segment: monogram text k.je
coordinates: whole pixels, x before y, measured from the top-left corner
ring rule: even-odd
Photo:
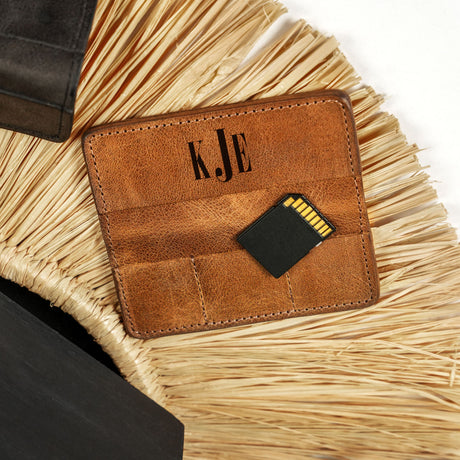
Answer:
[[[225,182],[229,181],[233,175],[232,167],[230,159],[229,147],[225,136],[224,129],[216,129],[217,139],[216,147],[219,146],[223,168],[219,167],[215,168],[215,175],[220,181]],[[246,151],[247,145],[244,133],[240,133],[231,135],[234,153],[235,155],[239,173],[252,171],[250,159]],[[210,174],[203,160],[201,151],[202,145],[202,140],[198,141],[188,142],[188,146],[190,151],[193,168],[196,180],[211,178]]]

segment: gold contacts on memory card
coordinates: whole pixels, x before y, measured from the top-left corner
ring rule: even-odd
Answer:
[[[288,194],[274,206],[267,211],[237,237],[237,241],[262,265],[277,279],[305,256],[312,249],[321,243],[334,232],[335,228],[319,210],[301,194]]]
[[[296,195],[289,195],[287,198],[285,197],[282,202],[285,207],[291,207],[296,210],[297,213],[308,222],[311,227],[324,239],[336,229],[322,216],[305,197]]]

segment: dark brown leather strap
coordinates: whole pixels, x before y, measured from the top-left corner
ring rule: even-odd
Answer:
[[[2,2],[2,11],[0,17],[0,127],[33,135],[57,142],[62,142],[68,138],[72,127],[75,98],[82,63],[97,1],[93,0],[64,1],[60,0],[7,0]]]

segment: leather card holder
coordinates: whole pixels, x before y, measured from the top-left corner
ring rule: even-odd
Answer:
[[[134,337],[148,338],[363,307],[376,303],[379,293],[378,275],[363,190],[358,146],[351,105],[347,95],[339,91],[321,91],[198,109],[112,124],[91,129],[83,138],[83,148],[100,222],[110,261],[126,330]],[[334,233],[277,279],[272,275],[236,241],[240,234],[287,194],[299,194],[309,200],[335,227]]]

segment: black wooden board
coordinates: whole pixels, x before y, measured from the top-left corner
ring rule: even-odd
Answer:
[[[167,411],[141,393],[124,380],[0,292],[0,459],[138,459],[181,459],[183,448],[183,425]]]
[[[70,315],[66,313],[60,308],[52,307],[50,302],[40,297],[40,296],[13,282],[0,277],[0,292],[4,294],[10,299],[34,315],[42,322],[46,324],[80,348],[116,373],[120,374],[118,369],[108,354],[104,352],[100,346],[88,332]]]

